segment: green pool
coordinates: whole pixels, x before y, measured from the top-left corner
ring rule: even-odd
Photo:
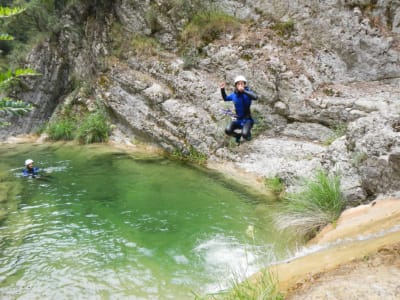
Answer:
[[[0,145],[0,178],[4,195],[1,199],[0,244],[0,295],[7,299],[191,299],[196,295],[215,293],[230,286],[235,278],[252,274],[271,261],[283,258],[288,250],[287,238],[277,233],[271,223],[272,206],[241,192],[240,187],[234,187],[214,173],[158,157],[139,157],[102,146],[85,147],[61,145]],[[21,178],[22,165],[26,158],[32,158],[44,176],[40,179]]]

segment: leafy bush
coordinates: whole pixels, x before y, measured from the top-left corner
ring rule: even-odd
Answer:
[[[104,142],[108,140],[111,129],[110,125],[107,120],[106,114],[101,110],[97,110],[96,112],[88,114],[87,116],[80,125],[76,133],[76,138],[82,143],[88,144],[91,143]]]
[[[63,119],[52,121],[54,122],[49,123],[46,130],[48,134],[50,139],[57,141],[58,140],[72,140],[74,139],[74,135],[76,128],[76,122],[74,119],[68,118],[61,118]]]
[[[344,207],[345,203],[340,190],[340,178],[336,175],[329,175],[323,171],[318,171],[314,179],[305,180],[303,184],[303,190],[298,193],[290,195],[286,198],[280,213],[277,214],[275,220],[277,227],[283,230],[287,229],[291,229],[303,237],[310,238],[321,228],[326,225],[337,220]]]

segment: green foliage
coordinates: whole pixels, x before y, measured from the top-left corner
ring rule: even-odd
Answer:
[[[81,143],[85,143],[87,144],[107,141],[111,130],[111,126],[107,120],[106,112],[99,106],[95,111],[91,112],[86,111],[82,113],[80,105],[68,105],[48,124],[45,130],[48,134],[50,139],[55,140],[71,140],[76,139]]]
[[[207,155],[198,151],[192,146],[190,146],[188,151],[184,151],[176,149],[176,150],[172,152],[171,156],[175,159],[183,161],[187,161],[193,163],[199,164],[200,165],[204,165],[207,161]]]
[[[0,99],[0,112],[4,112],[8,114],[21,115],[22,115],[28,112],[34,108],[31,104],[24,102],[20,100],[17,100],[5,97],[5,98]]]
[[[259,111],[255,110],[253,110],[252,115],[255,121],[255,123],[253,126],[252,131],[252,135],[255,137],[259,135],[268,129],[269,127],[263,116]]]
[[[80,125],[77,130],[76,135],[76,139],[83,143],[87,144],[94,143],[105,142],[108,140],[111,129],[110,125],[107,120],[105,112],[99,109],[95,112],[89,113]]]
[[[8,114],[21,115],[28,112],[33,109],[33,106],[20,100],[13,99],[5,97],[1,97],[0,100],[0,111]],[[9,70],[0,74],[0,92],[5,93],[11,85],[14,82],[23,76],[34,75],[38,75],[34,70],[30,69],[18,69],[14,71]],[[0,18],[7,18],[23,12],[25,8],[17,7],[12,8],[4,7],[0,6]],[[1,34],[0,40],[13,40],[13,37],[7,34]],[[9,123],[4,121],[0,120],[0,127],[11,125]]]
[[[279,291],[278,280],[276,275],[268,270],[264,270],[256,280],[251,281],[247,279],[243,281],[239,278],[235,278],[233,282],[233,287],[227,292],[215,294],[210,297],[202,298],[204,299],[225,300],[251,300],[255,299],[270,300],[284,300],[283,294]],[[202,299],[201,297],[196,296],[195,300],[196,299]]]
[[[151,37],[144,36],[140,35],[136,35],[132,40],[131,45],[132,46],[134,50],[136,55],[140,57],[148,57],[157,56],[162,49],[161,45],[159,44],[157,40]]]
[[[345,202],[340,189],[340,178],[336,175],[329,175],[323,171],[318,171],[314,179],[309,179],[304,181],[301,192],[290,195],[286,198],[282,208],[282,212],[277,214],[275,220],[278,227],[283,230],[287,229],[291,229],[298,234],[304,237],[309,238],[313,236],[319,229],[328,224],[337,220],[345,206]]]
[[[221,34],[230,32],[232,33],[240,28],[240,24],[239,20],[225,13],[218,11],[213,11],[202,11],[194,15],[194,16],[191,20],[185,27],[181,34],[181,40],[184,45],[190,44],[192,48],[193,47],[197,48],[201,48],[205,45],[211,42],[220,37]]]
[[[240,299],[244,300],[257,299],[280,300],[284,300],[284,297],[282,293],[280,293],[278,286],[278,281],[276,277],[273,273],[267,271],[263,271],[261,275],[256,284],[247,280],[238,284],[235,284],[230,295],[225,299]]]
[[[14,40],[14,37],[8,34],[4,33],[0,34],[0,41],[9,41]]]
[[[336,125],[333,129],[333,134],[322,143],[325,145],[329,145],[333,142],[338,138],[345,135],[347,131],[347,124],[343,123]]]
[[[112,54],[117,57],[122,58],[129,50],[129,44],[123,33],[123,27],[120,23],[116,22],[113,22],[112,27],[111,25],[110,35],[112,43]]]
[[[265,178],[265,185],[267,189],[273,193],[276,197],[281,198],[285,190],[285,186],[283,182],[280,178],[275,176],[276,177],[269,178]]]
[[[30,1],[19,1],[23,2],[24,8],[19,14],[7,19],[1,23],[2,31],[6,32],[14,38],[12,43],[8,42],[3,42],[0,46],[2,51],[2,55],[7,57],[10,66],[14,68],[24,63],[26,55],[37,43],[43,40],[44,36],[48,36],[52,33],[57,32],[60,28],[60,18],[56,15],[54,7],[54,0],[34,0]]]
[[[25,8],[21,7],[14,7],[12,8],[8,7],[4,7],[0,6],[0,18],[4,18],[11,17],[15,15],[19,14],[25,10]]]
[[[48,134],[50,139],[57,141],[58,140],[70,140],[74,139],[74,133],[76,129],[76,123],[74,119],[70,118],[61,118],[63,119],[52,121],[52,122],[48,124],[46,131]]]
[[[290,38],[293,32],[294,32],[295,26],[294,21],[291,19],[287,20],[289,21],[283,22],[278,22],[271,26],[271,30],[272,29],[277,32],[278,35],[285,38]]]

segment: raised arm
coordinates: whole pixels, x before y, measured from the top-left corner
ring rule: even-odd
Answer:
[[[221,95],[224,101],[227,101],[227,95],[225,89],[225,83],[221,83],[220,86],[221,91]]]

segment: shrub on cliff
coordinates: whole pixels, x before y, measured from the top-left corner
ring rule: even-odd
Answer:
[[[181,39],[183,44],[186,45],[190,44],[192,46],[196,48],[200,48],[209,43],[220,37],[221,34],[226,33],[231,33],[239,29],[240,25],[239,20],[225,13],[217,11],[203,11],[196,14],[186,26],[181,34]]]
[[[76,138],[79,142],[87,144],[93,143],[104,142],[108,140],[111,129],[106,116],[105,112],[99,109],[96,112],[88,114],[87,116],[80,125],[78,129],[76,134]]]
[[[323,171],[318,171],[315,177],[304,181],[301,192],[294,194],[288,195],[282,206],[281,212],[277,214],[275,220],[277,227],[283,230],[287,229],[292,230],[299,235],[306,238],[311,238],[320,229],[324,226],[337,220],[344,207],[345,203],[340,188],[340,178],[336,175],[329,175]]]

